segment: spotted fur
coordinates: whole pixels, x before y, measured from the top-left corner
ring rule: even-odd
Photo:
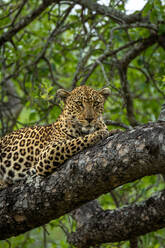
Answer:
[[[13,132],[5,136],[0,139],[0,180],[5,184],[9,184],[23,179],[33,172],[44,176],[49,174],[56,170],[59,165],[72,156],[85,148],[95,144],[99,141],[107,136],[108,134],[107,128],[103,121],[102,116],[105,101],[110,93],[109,89],[107,88],[97,91],[87,86],[80,86],[69,92],[62,89],[58,90],[57,95],[65,102],[63,111],[56,122],[47,126],[36,126],[24,128]]]

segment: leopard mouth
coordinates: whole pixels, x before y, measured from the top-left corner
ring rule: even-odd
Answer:
[[[77,120],[73,120],[75,121],[72,121],[74,126],[75,126],[78,131],[83,135],[86,135],[91,133],[95,131],[95,127],[92,123],[88,124],[90,123],[85,123]]]
[[[89,134],[93,132],[94,132],[95,128],[92,126],[89,125],[85,127],[84,126],[80,129],[82,129],[82,133],[85,134]]]

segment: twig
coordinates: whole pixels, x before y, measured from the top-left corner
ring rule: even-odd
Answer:
[[[105,120],[106,125],[110,125],[117,126],[123,128],[127,130],[131,130],[133,128],[130,126],[128,126],[123,123],[118,122],[109,120]]]
[[[96,62],[90,65],[90,69],[87,74],[86,74],[81,82],[81,85],[83,85],[94,71],[98,65],[99,64],[98,61],[102,62],[102,61],[108,57],[116,55],[116,54],[122,50],[123,50],[143,40],[139,39],[138,40],[132,41],[128,43],[127,44],[120,47],[118,49],[112,50],[109,49],[109,44],[107,47],[104,53],[94,61]]]
[[[6,32],[4,33],[0,36],[0,46],[2,46],[5,42],[9,41],[12,37],[22,29],[28,25],[38,16],[50,5],[55,1],[53,0],[46,0],[48,1],[43,1],[39,6],[38,8],[34,10],[29,14],[22,18],[21,21],[16,23],[15,26],[10,29]]]
[[[142,23],[138,22],[140,23],[131,24],[127,25],[128,24],[123,24],[119,26],[112,28],[110,32],[110,39],[112,42],[113,36],[115,31],[121,29],[127,29],[125,30],[132,28],[137,28],[137,27],[141,28],[145,28],[150,30],[154,30],[155,32],[159,31],[157,30],[157,26],[154,24],[146,23]]]
[[[13,26],[17,18],[20,14],[23,8],[27,2],[29,0],[23,0],[19,7],[20,7],[18,11],[14,17],[12,21],[11,26]]]
[[[44,56],[43,58],[47,64],[50,72],[51,78],[54,84],[61,88],[63,87],[57,82],[57,80],[54,75],[52,66],[48,58]]]
[[[49,36],[45,45],[42,50],[33,63],[33,64],[37,64],[40,59],[44,57],[47,49],[52,42],[54,38],[55,38],[57,34],[62,33],[64,31],[63,28],[63,24],[68,16],[74,5],[71,5],[66,11],[65,15],[64,16],[60,22],[58,22],[56,26]]]

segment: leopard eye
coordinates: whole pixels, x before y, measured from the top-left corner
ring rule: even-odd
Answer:
[[[76,104],[79,106],[83,106],[83,103],[80,101],[76,101]]]
[[[97,106],[101,103],[99,101],[95,101],[94,104],[94,106]]]

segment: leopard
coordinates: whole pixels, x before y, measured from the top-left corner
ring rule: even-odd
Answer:
[[[94,145],[109,136],[109,132],[107,127],[103,120],[104,104],[107,98],[110,94],[110,88],[104,88],[96,90],[86,85],[81,86],[77,87],[70,91],[63,89],[58,89],[56,93],[56,97],[63,101],[63,109],[56,121],[48,125],[36,125],[29,127],[25,127],[14,131],[0,138],[0,180],[2,185],[8,186],[34,175],[41,176],[47,176],[54,172],[67,160],[84,149]]]

